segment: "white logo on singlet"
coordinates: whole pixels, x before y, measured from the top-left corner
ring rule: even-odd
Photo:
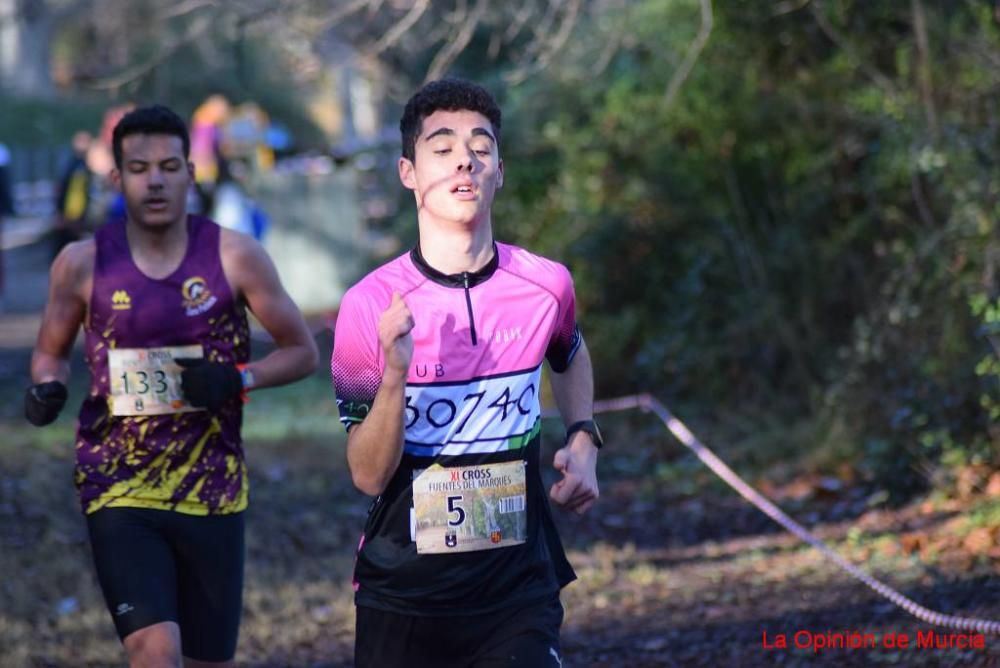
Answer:
[[[562,659],[554,648],[550,647],[549,649],[549,653],[553,656],[560,667],[562,666]]]
[[[117,617],[125,614],[135,609],[133,606],[127,603],[122,603],[117,606],[115,613]]]
[[[482,340],[494,343],[506,343],[522,339],[522,327],[516,327],[514,328],[504,328],[498,329],[493,332],[483,332],[481,335]]]

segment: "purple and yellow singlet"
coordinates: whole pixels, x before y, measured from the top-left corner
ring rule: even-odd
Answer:
[[[123,219],[98,229],[92,291],[85,331],[85,355],[91,375],[90,390],[80,410],[76,444],[76,483],[85,514],[107,507],[133,507],[169,510],[198,515],[234,513],[246,508],[248,496],[247,477],[241,440],[242,405],[238,398],[227,403],[216,415],[188,406],[180,390],[180,370],[174,359],[195,357],[222,363],[245,363],[250,357],[249,327],[244,306],[233,296],[220,259],[220,227],[206,218],[188,216],[188,249],[179,267],[166,278],[155,280],[144,275],[132,260]]]

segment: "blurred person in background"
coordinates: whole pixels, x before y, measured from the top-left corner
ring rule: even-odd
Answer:
[[[4,219],[15,214],[10,171],[10,165],[11,157],[10,152],[6,145],[0,142],[0,313],[4,307],[4,275],[5,271],[3,237],[3,225]]]
[[[92,175],[86,160],[93,139],[90,133],[85,131],[78,131],[73,135],[71,147],[72,152],[68,162],[63,168],[58,178],[56,187],[55,222],[52,232],[52,258],[54,259],[66,244],[80,239],[86,228],[87,219],[91,206]]]
[[[120,189],[115,186],[112,176],[115,166],[115,160],[112,147],[113,139],[113,130],[124,115],[135,108],[132,103],[125,104],[113,106],[106,110],[102,122],[102,127],[96,139],[92,142],[86,158],[87,164],[92,174],[97,180],[96,186],[92,191],[92,195],[96,200],[93,205],[92,210],[95,226],[124,219],[126,214],[124,196]]]
[[[211,218],[217,222],[220,226],[246,234],[254,237],[253,216],[253,203],[248,196],[244,187],[242,172],[244,168],[241,163],[224,160],[220,160],[217,180],[215,184]]]
[[[221,160],[219,164],[218,178],[215,188],[211,218],[221,226],[246,234],[261,242],[269,226],[268,216],[254,199],[249,195],[247,186],[248,168],[243,160]]]
[[[228,100],[220,94],[214,94],[207,98],[193,113],[191,125],[191,160],[197,167],[193,178],[200,198],[198,213],[207,213],[213,210],[215,187],[219,180],[220,170],[223,160],[223,130],[230,116],[230,106]]]

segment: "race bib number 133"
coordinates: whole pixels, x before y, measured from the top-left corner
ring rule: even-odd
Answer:
[[[180,378],[181,368],[174,360],[180,358],[200,358],[204,357],[202,345],[195,345],[138,349],[109,349],[108,354],[112,414],[116,416],[155,415],[200,410],[189,405],[183,397]]]

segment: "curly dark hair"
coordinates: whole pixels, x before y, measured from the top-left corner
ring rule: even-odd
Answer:
[[[500,141],[501,119],[501,111],[494,98],[486,89],[472,82],[455,78],[447,78],[429,82],[414,94],[406,104],[400,123],[403,156],[412,162],[415,158],[415,143],[420,133],[423,120],[438,110],[452,111],[467,110],[480,113],[490,121],[498,146]]]
[[[122,141],[127,136],[135,134],[164,134],[179,137],[182,141],[185,159],[189,158],[190,146],[190,139],[186,124],[178,115],[166,106],[157,104],[150,106],[137,108],[124,115],[114,127],[112,139],[112,147],[116,167],[122,169]]]

